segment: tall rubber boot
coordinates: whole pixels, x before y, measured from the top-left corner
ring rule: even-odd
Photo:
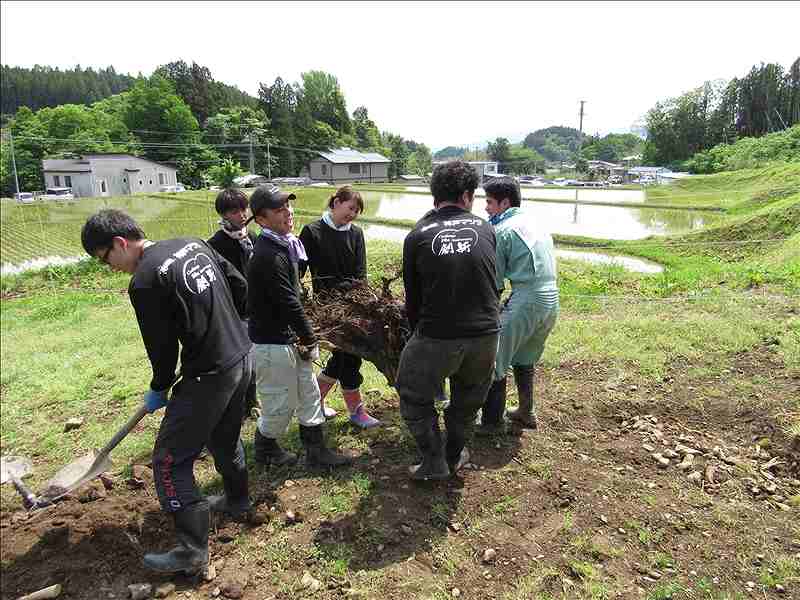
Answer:
[[[206,498],[211,512],[224,513],[236,518],[242,518],[252,511],[253,507],[249,497],[248,474],[245,461],[244,449],[240,439],[234,463],[235,469],[229,473],[223,476],[223,481],[225,493],[221,495],[213,495]]]
[[[363,406],[363,402],[360,390],[344,390],[343,388],[342,393],[350,415],[350,421],[354,424],[364,429],[367,429],[380,426],[382,422],[367,413]]]
[[[295,454],[285,451],[281,448],[276,439],[264,437],[256,427],[254,434],[254,458],[256,462],[268,466],[284,466],[296,463],[298,458]]]
[[[444,415],[444,420],[447,433],[447,439],[445,447],[445,457],[451,475],[455,475],[459,469],[469,462],[470,454],[466,446],[467,434],[467,430],[471,425],[470,421],[475,417],[467,417],[462,413],[458,413],[449,406]]]
[[[336,410],[326,405],[324,401],[326,396],[336,384],[338,381],[322,373],[317,374],[317,382],[320,390],[321,402],[323,413],[326,419],[330,419],[335,418],[338,414]]]
[[[477,436],[487,436],[500,434],[505,432],[504,414],[506,402],[507,384],[507,376],[493,382],[487,394],[486,400],[482,408],[481,422],[476,431]]]
[[[321,425],[313,426],[312,427],[300,425],[299,428],[301,440],[306,449],[306,463],[309,468],[319,467],[334,468],[348,465],[352,463],[352,458],[335,452],[329,449],[325,446],[323,433]]]
[[[431,419],[425,419],[420,421],[406,421],[409,429],[413,436],[422,455],[422,463],[409,467],[410,478],[414,480],[443,480],[450,477],[450,470],[445,459],[444,444],[438,427],[438,423]]]
[[[533,395],[534,370],[534,366],[530,365],[526,366],[513,366],[514,376],[518,392],[519,404],[519,408],[507,412],[508,418],[517,424],[525,428],[537,429],[537,418]]]
[[[174,573],[181,572],[191,575],[206,567],[209,559],[208,546],[209,522],[209,505],[205,502],[200,502],[173,514],[178,543],[176,547],[164,553],[151,553],[145,554],[143,561],[145,567],[158,572],[167,573]]]

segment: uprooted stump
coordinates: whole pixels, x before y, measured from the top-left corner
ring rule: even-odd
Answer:
[[[386,378],[389,385],[394,386],[401,352],[411,334],[402,299],[394,298],[389,287],[396,278],[384,278],[381,290],[374,288],[363,281],[347,291],[333,290],[317,294],[306,301],[305,308],[314,326],[316,335],[324,346],[334,347],[373,363]]]

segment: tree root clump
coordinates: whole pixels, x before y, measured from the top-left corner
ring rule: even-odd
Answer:
[[[333,290],[319,293],[305,300],[305,309],[314,326],[315,333],[324,347],[335,348],[354,355],[373,363],[386,378],[389,385],[394,386],[402,350],[411,334],[402,299],[392,296],[390,285],[396,278],[384,278],[380,291],[365,282],[360,282],[348,290]]]

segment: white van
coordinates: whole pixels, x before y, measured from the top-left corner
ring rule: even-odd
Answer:
[[[44,195],[40,196],[40,199],[45,201],[49,200],[62,201],[69,201],[74,200],[74,196],[71,187],[48,187],[46,190]]]
[[[29,204],[35,202],[35,195],[31,192],[19,192],[14,195],[15,200],[21,203],[25,204]]]

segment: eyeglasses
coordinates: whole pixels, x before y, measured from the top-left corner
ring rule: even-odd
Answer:
[[[102,263],[107,265],[109,264],[108,259],[109,256],[114,247],[112,241],[112,244],[104,253],[99,259]]]

